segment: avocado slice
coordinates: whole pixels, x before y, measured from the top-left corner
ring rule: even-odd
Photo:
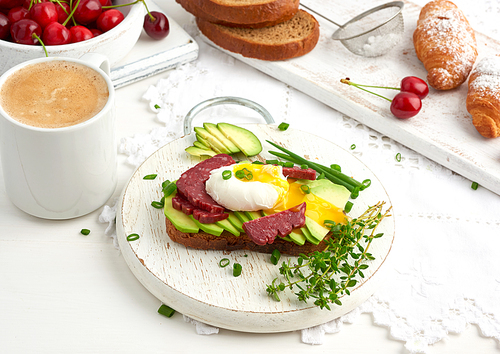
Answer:
[[[227,123],[218,123],[217,126],[218,128],[225,137],[230,140],[247,156],[253,156],[259,154],[262,150],[262,145],[259,139],[250,131],[246,129]]]
[[[194,131],[209,143],[210,147],[211,147],[225,154],[231,154],[230,150],[226,147],[225,147],[223,143],[203,128],[199,127],[194,127]]]
[[[317,223],[317,222],[310,218],[306,216],[306,227],[312,237],[318,241],[318,243],[321,242],[328,233],[330,230],[327,228]]]
[[[209,234],[216,236],[220,236],[224,230],[223,228],[219,226],[214,223],[206,224],[200,223],[198,220],[194,219],[193,215],[189,215],[189,218],[203,231]]]
[[[239,231],[241,232],[239,233],[244,232],[244,231],[242,227],[243,223],[239,220],[233,212],[229,212],[229,216],[227,220]]]
[[[306,238],[300,230],[301,229],[296,229],[298,230],[292,230],[289,235],[288,235],[291,240],[292,241],[298,245],[302,246],[303,245],[305,244]]]
[[[258,211],[244,211],[244,213],[248,218],[250,220],[254,220],[262,217],[262,214]]]
[[[189,147],[185,149],[185,151],[194,156],[214,156],[218,154],[212,150],[202,149],[195,146],[189,146]]]
[[[211,150],[211,148],[206,146],[202,143],[197,140],[196,139],[193,143],[193,147],[194,146],[201,149],[207,150]]]
[[[240,232],[237,228],[232,225],[228,219],[223,219],[225,220],[215,222],[216,225],[221,227],[225,230],[231,233],[236,236],[240,236]]]
[[[251,220],[246,216],[244,212],[238,211],[233,211],[234,215],[242,222],[240,223],[244,223]]]
[[[306,240],[311,243],[315,245],[317,245],[321,242],[316,239],[317,238],[312,237],[312,236],[307,227],[303,227],[300,229]]]
[[[203,125],[204,129],[215,137],[220,141],[222,142],[222,143],[231,153],[232,154],[240,152],[240,150],[232,141],[228,139],[221,133],[216,124],[204,122]]]
[[[311,193],[338,207],[343,210],[346,203],[350,197],[350,193],[348,189],[343,186],[335,184],[330,181],[326,179],[319,179],[321,180],[310,181],[312,182],[307,184],[310,188]]]
[[[220,153],[220,151],[213,149],[214,148],[210,146],[209,142],[198,134],[196,134],[196,137],[197,141],[205,146],[209,149],[212,149],[217,152]]]
[[[177,194],[173,192],[173,194],[165,198],[164,203],[164,215],[171,221],[175,228],[181,232],[186,233],[199,233],[199,227],[191,220],[189,216],[185,214],[181,211],[177,210],[172,207],[172,198]]]

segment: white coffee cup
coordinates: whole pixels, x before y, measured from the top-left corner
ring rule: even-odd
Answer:
[[[10,69],[0,77],[0,89],[10,75],[29,65],[49,61],[59,61],[74,62],[91,68],[98,72],[106,81],[110,97],[101,111],[91,118],[79,124],[58,128],[41,128],[23,124],[9,116],[0,105],[0,153],[7,195],[16,206],[27,213],[41,218],[52,219],[69,219],[87,214],[104,205],[114,192],[117,182],[116,170],[117,164],[117,153],[115,141],[115,91],[109,75],[109,61],[104,55],[89,53],[78,59],[55,57],[44,58],[27,61]]]

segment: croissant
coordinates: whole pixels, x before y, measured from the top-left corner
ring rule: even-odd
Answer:
[[[418,59],[422,62],[428,73],[427,80],[430,86],[438,90],[448,90],[459,86],[465,82],[477,57],[477,46],[474,31],[462,12],[454,3],[444,0],[437,0],[428,3],[422,8],[413,37],[414,45]]]
[[[473,123],[479,133],[487,138],[492,138],[500,136],[500,55],[485,57],[479,61],[469,77],[468,90],[466,101],[466,107],[469,113],[472,115]]]

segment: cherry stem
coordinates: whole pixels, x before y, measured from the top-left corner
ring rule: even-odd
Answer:
[[[81,0],[78,0],[76,4],[73,8],[73,9],[70,14],[69,14],[67,19],[64,21],[62,25],[65,26],[66,26],[69,20],[74,18],[73,17],[73,16]]]
[[[386,88],[390,89],[401,90],[397,88],[385,87],[377,86],[361,85],[353,83],[348,79],[341,79],[340,81],[345,84],[346,84],[359,88],[359,89],[367,92],[384,99],[390,102],[392,102],[392,100],[388,98],[376,93],[371,91],[364,88],[363,87],[382,88]]]
[[[145,1],[143,0],[137,0],[135,1],[130,3],[124,4],[114,5],[106,6],[102,6],[103,9],[108,9],[112,8],[123,7],[137,4],[137,3],[141,2],[143,3],[150,18],[153,23],[155,20],[155,18],[150,12]]]
[[[70,13],[62,6],[62,2],[67,4],[69,2],[62,0],[64,1],[56,0],[52,0],[55,1],[68,16],[67,20],[70,16]],[[77,24],[73,17],[71,17],[73,21],[73,23],[76,27]],[[66,25],[66,22],[68,21],[65,21],[64,25]]]
[[[48,57],[48,53],[46,49],[45,45],[39,36],[35,33],[33,33],[32,36],[32,38],[36,38],[41,44],[45,53],[45,56]]]

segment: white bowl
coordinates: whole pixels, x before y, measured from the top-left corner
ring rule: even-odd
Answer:
[[[89,40],[65,45],[51,46],[46,47],[49,56],[57,56],[78,58],[84,54],[90,52],[98,53],[106,55],[110,61],[112,67],[128,54],[136,43],[141,33],[143,26],[144,16],[146,13],[144,3],[138,3],[133,5],[117,8],[125,14],[125,19],[117,26],[109,31]],[[24,45],[2,40],[0,40],[0,75],[12,67],[25,61],[46,56],[41,45]],[[114,3],[121,4],[125,4],[130,2],[130,0],[118,0]]]

